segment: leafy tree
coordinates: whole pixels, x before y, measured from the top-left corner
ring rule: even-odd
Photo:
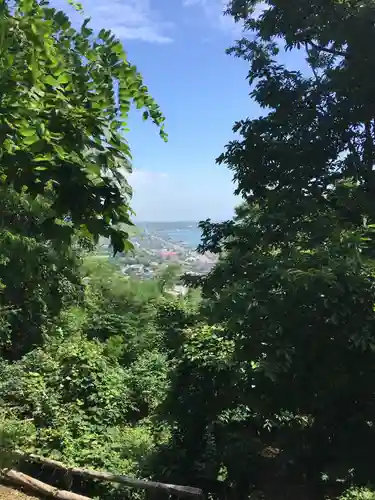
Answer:
[[[7,447],[17,445],[23,449],[57,458],[68,463],[99,468],[137,475],[156,443],[150,424],[145,423],[135,426],[131,419],[137,409],[138,400],[134,392],[136,386],[142,387],[142,375],[148,381],[151,374],[136,369],[137,380],[131,379],[131,370],[126,372],[117,361],[105,355],[105,344],[89,340],[80,334],[68,336],[61,332],[48,340],[44,347],[30,352],[15,363],[0,362],[0,374],[1,424],[7,429],[2,445]],[[108,495],[112,488],[107,488],[100,493]],[[151,401],[154,396],[149,392]],[[93,493],[98,494],[98,488]]]
[[[11,189],[6,190],[2,188],[0,192],[0,280],[2,288],[0,295],[0,314],[2,323],[0,338],[0,351],[2,355],[12,359],[18,358],[35,346],[40,345],[43,341],[43,337],[52,321],[58,316],[62,308],[77,302],[82,294],[78,268],[79,262],[79,243],[75,248],[63,242],[52,242],[46,238],[43,222],[50,214],[51,204],[40,196],[34,199],[25,193],[19,194]]]
[[[85,19],[79,31],[73,28],[68,17],[62,12],[50,7],[47,0],[18,0],[2,2],[0,10],[1,38],[0,72],[1,102],[0,118],[1,128],[1,182],[4,187],[12,186],[19,192],[26,186],[31,196],[45,195],[48,187],[52,202],[50,215],[44,222],[49,237],[69,240],[75,228],[85,235],[97,237],[101,235],[110,238],[115,252],[124,250],[128,234],[120,224],[130,224],[129,200],[131,193],[125,174],[131,170],[129,146],[123,136],[127,123],[129,110],[132,103],[143,110],[144,119],[149,117],[159,126],[162,137],[166,138],[163,128],[163,118],[158,107],[148,93],[137,70],[128,60],[121,44],[109,31],[102,30],[96,37]],[[70,220],[70,225],[61,225],[61,220]]]
[[[136,410],[137,399],[133,392],[134,383],[142,385],[142,380],[132,381],[130,372],[126,372],[117,361],[106,356],[104,344],[89,340],[82,334],[67,335],[62,331],[46,341],[44,347],[30,352],[15,363],[0,362],[0,401],[1,405],[0,426],[4,430],[0,444],[2,460],[8,460],[8,455],[3,453],[15,447],[59,459],[69,464],[108,470],[140,477],[142,469],[161,438],[156,436],[150,423],[145,421],[136,425],[131,420]],[[78,483],[73,488],[100,498],[124,498],[124,490],[107,484]],[[49,472],[34,467],[29,473],[49,482],[59,483],[59,474],[52,479]],[[62,487],[72,487],[61,482]],[[150,375],[143,373],[146,378]]]
[[[87,285],[84,304],[85,316],[83,331],[91,338],[95,338],[107,342],[108,350],[112,355],[116,352],[124,364],[128,364],[136,357],[142,354],[145,350],[149,351],[159,345],[159,336],[156,330],[156,318],[158,303],[161,299],[161,292],[157,281],[151,280],[142,280],[125,277],[121,272],[118,266],[103,259],[95,257],[83,260],[82,272]]]
[[[157,279],[160,285],[162,292],[166,291],[176,285],[182,273],[182,267],[180,263],[171,263],[161,267],[157,274]]]
[[[196,321],[194,325],[185,328],[180,334],[182,339],[176,350],[171,377],[171,387],[160,409],[160,416],[170,423],[172,430],[172,440],[160,450],[157,463],[154,470],[169,480],[179,482],[187,482],[204,488],[207,493],[224,493],[224,489],[218,480],[225,469],[225,480],[229,472],[230,480],[235,479],[231,471],[242,472],[249,462],[240,465],[241,458],[232,456],[227,452],[228,442],[223,438],[233,439],[233,434],[227,426],[223,429],[223,425],[229,418],[224,412],[238,403],[238,396],[246,387],[246,372],[238,365],[234,366],[234,341],[225,339],[225,332],[221,327],[205,325]],[[231,448],[239,452],[237,442]],[[246,445],[247,449],[251,443],[248,439]]]
[[[180,350],[185,340],[185,332],[186,328],[194,326],[199,320],[198,314],[199,302],[195,301],[190,301],[190,296],[185,299],[173,299],[168,297],[161,301],[157,308],[156,319],[157,328],[161,333],[162,340],[160,348],[167,353],[169,358],[177,360],[180,356]]]
[[[268,7],[259,18],[250,14],[260,3],[256,0],[232,0],[229,12],[238,20],[242,20],[249,35],[238,42],[229,52],[250,61],[249,81],[253,85],[251,96],[269,113],[254,120],[246,119],[236,122],[235,129],[242,139],[230,142],[225,153],[217,160],[233,169],[239,192],[248,201],[253,201],[273,212],[275,219],[269,222],[270,238],[285,241],[302,229],[317,232],[314,227],[320,222],[307,219],[309,215],[324,214],[328,208],[335,210],[342,223],[362,225],[364,215],[371,216],[371,200],[373,141],[373,121],[371,67],[372,61],[367,44],[375,36],[372,23],[374,8],[372,2],[354,3],[331,0],[326,3],[301,1],[296,9],[286,2],[268,2]],[[278,61],[283,42],[286,50],[297,49],[304,54],[309,71],[303,73],[289,69]],[[318,233],[322,235],[324,224],[320,223]]]
[[[244,382],[234,389],[229,382],[222,388],[223,394],[237,393],[237,400],[229,404],[227,410],[232,412],[244,405],[252,411],[245,420],[263,446],[270,445],[281,452],[277,475],[310,482],[310,490],[319,483],[322,471],[327,481],[345,481],[354,474],[354,481],[365,482],[372,477],[368,466],[375,440],[372,423],[374,383],[374,318],[373,305],[375,301],[373,252],[374,120],[371,40],[375,40],[373,2],[303,1],[296,6],[285,1],[269,1],[261,16],[254,13],[260,1],[232,0],[227,13],[244,23],[245,35],[229,52],[248,61],[251,96],[265,111],[259,118],[239,120],[233,128],[238,137],[228,144],[218,163],[225,164],[233,171],[238,193],[245,200],[235,219],[222,224],[202,222],[203,236],[201,251],[221,252],[221,260],[203,281],[204,312],[210,324],[222,326],[227,340],[235,343],[233,370],[237,365],[244,369]],[[304,53],[308,70],[304,73],[290,69],[279,60],[284,47]],[[238,426],[229,451],[238,468],[237,484],[247,475],[239,445],[244,429]],[[194,405],[193,423],[204,419],[200,405]],[[255,446],[253,456],[260,463],[261,456]],[[268,477],[275,475],[275,469],[268,468]]]
[[[135,410],[134,415],[135,422],[155,414],[158,407],[165,397],[169,384],[169,367],[165,355],[155,350],[148,350],[143,353],[133,361],[127,370],[127,388],[130,392]]]

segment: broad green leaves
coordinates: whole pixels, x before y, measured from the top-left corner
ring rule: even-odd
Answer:
[[[35,0],[18,0],[12,10],[6,2],[1,14],[0,61],[2,104],[0,110],[0,150],[3,185],[12,185],[20,191],[25,185],[32,196],[43,193],[50,186],[55,217],[68,217],[72,222],[72,230],[88,231],[96,239],[99,234],[110,238],[115,252],[124,250],[127,234],[121,230],[121,224],[129,224],[132,213],[129,205],[131,193],[125,172],[131,172],[131,158],[128,145],[123,135],[131,104],[143,110],[159,128],[162,139],[167,140],[163,127],[164,119],[157,105],[149,95],[137,70],[128,60],[121,44],[111,32],[103,30],[95,38],[85,20],[80,31],[75,30],[64,13],[50,7],[48,3]]]

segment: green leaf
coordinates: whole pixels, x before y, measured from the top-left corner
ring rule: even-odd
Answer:
[[[46,128],[44,123],[38,123],[37,126],[37,132],[39,137],[42,138],[43,138],[45,134]]]
[[[52,158],[52,154],[48,153],[43,155],[38,155],[33,158],[33,161],[36,162],[51,162],[53,157]]]
[[[57,80],[58,84],[66,84],[70,82],[70,78],[68,74],[64,73],[63,73],[59,75]]]
[[[68,0],[68,2],[77,12],[82,13],[83,13],[83,5],[75,0]]]
[[[36,131],[35,128],[29,127],[28,128],[24,127],[19,129],[18,129],[21,135],[25,137],[29,137],[34,136],[36,135]]]
[[[91,174],[97,175],[99,176],[101,172],[101,166],[95,163],[91,163],[86,166],[86,170]]]
[[[55,79],[52,75],[48,75],[44,78],[44,82],[49,85],[56,87],[60,86],[59,85],[59,81]]]
[[[31,145],[35,143],[39,140],[39,136],[38,135],[34,135],[32,136],[28,136],[24,138],[22,142],[26,145]]]

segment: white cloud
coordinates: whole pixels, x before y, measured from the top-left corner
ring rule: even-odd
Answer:
[[[151,0],[81,0],[83,7],[85,17],[90,17],[91,21],[90,25],[94,30],[109,29],[121,39],[131,39],[154,43],[168,43],[173,40],[168,34],[172,28],[172,24],[161,19],[158,14],[151,6]],[[72,12],[67,4],[67,0],[51,0],[52,5],[62,10]],[[74,20],[77,20],[77,13],[72,13]]]
[[[228,0],[183,0],[183,6],[188,7],[198,7],[204,10],[205,15],[214,26],[221,29],[226,32],[234,36],[236,36],[241,33],[242,29],[240,25],[235,23],[232,18],[228,16],[224,16],[224,12],[228,4]]]
[[[232,17],[223,14],[225,11],[229,4],[229,0],[182,0],[184,7],[200,7],[204,12],[206,16],[214,26],[226,32],[235,37],[243,35],[243,27],[242,23],[235,23]],[[255,16],[259,16],[263,12],[267,5],[262,2],[258,6],[255,11]]]

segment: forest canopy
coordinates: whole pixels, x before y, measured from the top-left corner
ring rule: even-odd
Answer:
[[[375,302],[374,263],[375,115],[372,43],[375,39],[375,5],[373,1],[301,0],[296,4],[282,0],[233,0],[225,13],[244,26],[243,35],[227,52],[247,62],[250,96],[263,110],[257,118],[239,117],[233,128],[236,138],[227,144],[216,162],[231,170],[241,202],[233,219],[219,223],[201,221],[202,237],[199,251],[217,253],[219,261],[206,276],[183,277],[191,290],[184,297],[170,293],[181,270],[170,265],[148,280],[124,276],[115,259],[98,259],[95,243],[100,235],[110,239],[114,253],[130,251],[131,191],[125,172],[131,172],[130,151],[124,133],[132,103],[155,123],[164,139],[164,118],[117,38],[107,30],[95,35],[86,20],[77,31],[65,14],[50,7],[47,1],[21,0],[3,3],[0,12],[1,157],[0,170],[0,417],[2,448],[29,451],[73,465],[200,487],[208,499],[251,499],[338,498],[358,500],[375,498],[372,458],[375,441]],[[102,498],[123,498],[124,490],[77,480],[73,490]],[[283,61],[283,52],[292,50],[304,57],[307,71],[296,71]],[[43,478],[47,473],[37,468],[32,470]]]

